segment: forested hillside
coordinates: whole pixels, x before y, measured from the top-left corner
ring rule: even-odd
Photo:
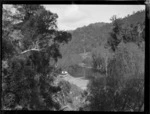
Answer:
[[[107,41],[108,33],[111,30],[110,25],[111,24],[103,23],[98,23],[94,24],[90,24],[89,26],[82,27],[80,28],[78,28],[75,30],[71,32],[72,36],[72,40],[71,41],[66,47],[70,49],[67,49],[69,53],[72,52],[78,54],[83,53],[84,51],[84,47],[86,52],[92,51],[91,50],[91,49],[99,45],[101,45],[101,43],[103,43]]]
[[[91,52],[93,47],[94,48],[95,48],[101,45],[101,44],[105,44],[109,36],[109,32],[110,32],[112,28],[112,24],[110,23],[104,23],[100,22],[98,23],[90,24],[90,25],[78,28],[76,30],[72,31],[71,30],[72,37],[72,41],[67,44],[66,45],[68,46],[64,46],[64,50],[62,50],[62,53],[66,54],[67,52],[70,53],[75,53],[79,54],[84,52],[84,47],[86,52]],[[134,25],[133,26],[139,23],[144,23],[145,21],[145,11],[138,11],[138,12],[131,14],[133,15],[128,15],[124,18],[122,20],[124,28],[130,25]]]
[[[126,26],[132,24],[134,25],[138,23],[143,23],[145,20],[145,11],[137,11],[139,12],[134,12],[132,15],[128,15],[124,18],[123,19],[124,23]]]
[[[67,44],[61,45],[60,53],[61,52],[63,56],[63,58],[59,60],[58,65],[63,66],[65,68],[73,64],[77,64],[81,62],[83,62],[83,58],[80,56],[82,53],[86,53],[88,52],[92,53],[94,50],[98,50],[95,48],[99,48],[99,46],[103,46],[107,47],[108,45],[108,43],[107,43],[110,39],[110,32],[111,32],[113,27],[112,23],[104,23],[100,22],[98,23],[90,24],[90,25],[78,28],[77,29],[73,31],[69,31],[72,35],[72,40]],[[145,11],[138,11],[138,12],[131,14],[133,15],[128,15],[125,17],[121,19],[122,28],[124,29],[126,33],[133,29],[133,28],[136,29],[136,26],[139,24],[143,24],[145,21]],[[136,34],[138,33],[133,33],[133,35]],[[137,30],[132,30],[135,31]],[[130,34],[129,32],[128,35]],[[91,55],[90,53],[89,55]],[[86,59],[85,61],[87,61]],[[111,19],[111,16],[110,17]]]

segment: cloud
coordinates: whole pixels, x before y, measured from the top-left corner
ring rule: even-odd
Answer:
[[[91,22],[89,19],[85,19],[72,23],[65,22],[63,23],[58,23],[58,28],[62,30],[75,30],[76,28],[89,25]]]
[[[87,17],[86,13],[80,10],[79,6],[75,5],[69,5],[66,9],[63,16],[60,20],[61,22],[70,23],[75,23],[84,19]]]
[[[133,14],[132,13],[134,10],[135,12],[142,9],[146,9],[144,7],[146,6],[142,5],[78,5],[72,4],[74,5],[43,5],[47,8],[46,9],[58,14],[58,29],[63,30],[70,30],[75,29],[79,27],[85,26],[91,23],[100,22],[111,22],[110,19],[113,15],[117,15],[117,17],[123,17],[129,14]]]

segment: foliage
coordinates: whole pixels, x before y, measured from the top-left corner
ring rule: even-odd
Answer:
[[[62,55],[63,57],[59,59],[57,63],[58,65],[58,67],[62,68],[64,70],[68,70],[70,66],[80,63],[82,60],[83,59],[79,56],[81,55],[75,54],[68,55],[64,54]]]
[[[2,48],[2,59],[8,58],[12,56],[13,54],[14,56],[15,51],[15,47],[14,49],[13,45],[9,39],[2,39],[2,45],[3,43]]]
[[[71,90],[71,86],[69,82],[62,80],[57,84],[60,86],[61,90],[59,93],[56,93],[55,97],[59,103],[60,105],[59,109],[60,109],[69,103],[73,102],[72,101],[72,100],[69,95],[69,94]]]
[[[121,41],[125,43],[132,42],[136,43],[139,47],[143,47],[141,45],[142,43],[145,39],[145,22],[143,21],[144,22],[139,22],[135,24],[131,24],[123,23],[124,19],[116,18],[116,16],[113,16],[111,20],[112,20],[113,28],[111,32],[110,31],[110,36],[107,43],[109,44],[113,51],[115,51],[118,45]]]
[[[123,20],[123,22],[126,24],[124,25],[128,25],[127,26],[132,24],[135,25],[138,23],[143,23],[145,20],[145,10],[140,10],[142,11],[138,11],[130,15],[126,16]]]
[[[145,39],[145,23],[137,23],[136,25],[132,25],[132,24],[124,29],[123,34],[123,39],[125,43],[128,42],[135,42],[140,48],[141,41],[142,43]]]
[[[62,50],[61,52],[63,53],[67,51],[67,53],[64,53],[69,55],[71,54],[74,53],[76,54],[79,54],[84,52],[84,48],[86,52],[90,52],[91,50],[97,46],[101,45],[102,44],[104,43],[102,42],[106,42],[108,35],[109,30],[110,32],[110,24],[104,23],[94,23],[96,24],[92,24],[84,27],[78,28],[75,30],[71,32],[72,36],[72,40],[67,45],[63,46],[62,45]],[[100,31],[102,32],[99,32]]]
[[[94,49],[93,48],[92,55],[92,60],[93,66],[92,64],[93,68],[93,71],[96,72],[98,71],[99,72],[102,74],[105,74],[106,70],[106,60],[109,55],[109,51],[105,48],[104,47],[103,45],[98,47]]]
[[[12,22],[9,18],[9,15],[11,15],[11,12],[9,10],[3,9],[3,14],[2,29],[2,45],[3,43],[2,48],[2,58],[3,60],[8,58],[12,56],[16,53],[16,48],[15,48],[11,38],[9,35],[11,31],[12,33]]]
[[[116,50],[116,48],[121,41],[122,39],[122,23],[123,25],[122,20],[123,19],[117,18],[115,15],[111,18],[113,26],[111,33],[110,31],[110,37],[108,41],[108,43],[111,47],[114,52]]]
[[[56,98],[59,103],[60,101],[61,106],[60,104],[60,110],[63,110],[63,107],[68,106],[71,108],[73,109],[71,110],[78,110],[79,106],[81,103],[79,96],[82,94],[82,90],[78,87],[75,85],[64,80],[62,80],[57,84],[60,85],[61,89],[61,91],[56,94],[55,93],[55,98]]]
[[[58,71],[55,67],[55,64],[61,56],[59,51],[59,47],[60,43],[67,43],[70,39],[71,35],[63,31],[57,31],[56,20],[58,16],[49,11],[45,10],[44,6],[38,5],[13,5],[12,7],[15,9],[16,13],[10,13],[5,9],[3,9],[4,13],[3,14],[3,35],[2,39],[3,43],[2,50],[3,58],[3,62],[2,71],[3,71],[2,75],[3,95],[2,99],[3,103],[3,109],[16,109],[16,107],[22,107],[19,109],[34,110],[54,110],[59,109],[59,103],[54,101],[53,94],[61,90],[59,86],[54,86],[54,80],[56,76]]]
[[[29,109],[34,110],[50,109],[50,107],[54,106],[53,100],[51,98],[51,94],[57,92],[59,89],[59,87],[56,87],[52,85],[53,81],[53,77],[56,75],[54,73],[53,75],[54,69],[52,66],[49,66],[49,58],[43,57],[47,54],[46,53],[36,52],[31,52],[27,55],[21,55],[13,57],[9,62],[9,69],[5,69],[7,74],[4,75],[3,78],[5,82],[7,85],[6,89],[3,92],[4,96],[10,93],[16,94],[15,95],[16,98],[14,99],[15,103],[20,105],[24,108],[28,109],[27,106],[28,104],[30,108]],[[6,106],[7,108],[7,105],[3,105]],[[25,100],[26,102],[23,101]],[[42,54],[42,58],[41,56]]]
[[[144,54],[135,43],[130,43],[128,44],[119,44],[118,50],[116,50],[115,56],[109,61],[108,68],[108,75],[101,77],[94,78],[92,79],[90,84],[89,85],[90,96],[89,97],[90,105],[89,105],[91,110],[96,111],[141,111],[144,101]]]

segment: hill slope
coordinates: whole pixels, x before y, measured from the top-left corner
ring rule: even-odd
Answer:
[[[79,63],[83,61],[83,59],[81,56],[82,53],[86,52],[90,52],[95,48],[104,44],[108,41],[107,40],[110,36],[109,34],[112,29],[112,24],[110,23],[106,23],[100,22],[98,23],[90,24],[90,25],[78,28],[75,30],[70,32],[72,35],[72,40],[67,44],[61,46],[61,51],[63,58],[59,60],[58,64],[61,63],[61,66],[70,66],[70,65]],[[139,23],[143,23],[145,20],[145,11],[139,11],[131,15],[125,16],[127,17],[122,18],[122,22],[125,24],[123,26],[125,27],[130,25],[131,24],[135,25],[135,24]]]

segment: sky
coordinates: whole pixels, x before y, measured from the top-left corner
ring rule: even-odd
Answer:
[[[145,9],[145,5],[83,5],[69,4],[67,5],[42,5],[48,10],[49,10],[54,13],[57,13],[58,15],[57,23],[59,31],[60,30],[74,30],[79,27],[86,26],[92,23],[101,22],[105,22],[109,23],[111,22],[110,19],[113,15],[117,15],[117,17],[121,17],[122,18],[128,15],[128,14],[132,14],[134,12]]]
[[[128,14],[132,14],[133,12],[137,12],[137,11],[145,9],[145,5],[79,5],[75,4],[61,5],[50,5],[46,4],[48,5],[42,5],[46,8],[45,9],[57,14],[58,15],[57,24],[59,30],[75,30],[76,28],[86,26],[92,23],[101,22],[111,23],[110,19],[113,15],[117,15],[117,17],[121,17],[122,18],[128,15]],[[9,8],[12,6],[10,5],[4,5],[5,7]]]

